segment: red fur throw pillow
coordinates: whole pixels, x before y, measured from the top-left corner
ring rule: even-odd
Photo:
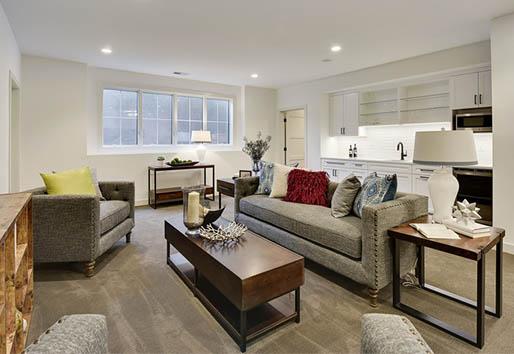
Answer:
[[[299,169],[295,169],[289,172],[288,179],[287,194],[284,200],[291,202],[317,205],[328,206],[327,195],[329,180],[328,174],[324,171],[312,172]]]

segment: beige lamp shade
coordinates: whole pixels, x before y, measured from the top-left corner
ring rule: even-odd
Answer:
[[[192,143],[211,143],[211,133],[210,131],[206,131],[200,130],[202,131],[192,131],[191,140]]]
[[[415,145],[413,159],[414,163],[452,166],[465,165],[471,165],[478,164],[473,134],[472,130],[450,130],[452,131],[440,130],[442,131],[416,132],[415,139]]]

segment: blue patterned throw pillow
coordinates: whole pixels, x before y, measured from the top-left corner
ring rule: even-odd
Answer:
[[[257,190],[257,194],[264,194],[269,195],[271,192],[273,181],[274,168],[274,164],[271,162],[263,162],[262,165],[260,172],[259,179],[259,185]]]
[[[358,217],[362,217],[362,210],[367,205],[379,204],[380,203],[392,200],[395,198],[397,187],[397,178],[396,174],[392,175],[388,175],[384,177],[378,177],[375,171],[364,180],[362,187],[355,200],[353,210]]]

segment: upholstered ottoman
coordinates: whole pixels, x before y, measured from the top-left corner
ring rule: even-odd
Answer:
[[[30,345],[26,348],[25,352],[33,354],[37,353],[54,354],[104,354],[108,353],[107,340],[107,326],[105,316],[93,314],[74,315],[64,316],[55,323],[44,333]]]

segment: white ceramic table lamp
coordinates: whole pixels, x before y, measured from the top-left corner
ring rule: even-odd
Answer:
[[[191,139],[191,143],[198,143],[199,145],[197,150],[197,154],[199,159],[199,161],[203,161],[205,157],[206,151],[206,149],[204,145],[206,143],[211,143],[211,132],[209,131],[205,131],[202,130],[198,131],[192,131]]]
[[[413,162],[427,165],[442,165],[442,168],[436,170],[433,175],[429,178],[428,183],[429,191],[434,210],[433,220],[439,223],[452,217],[452,208],[459,189],[459,183],[452,173],[451,166],[460,166],[477,164],[476,150],[472,130],[450,130],[452,131],[440,130],[442,131],[417,132],[415,138],[415,144]]]

